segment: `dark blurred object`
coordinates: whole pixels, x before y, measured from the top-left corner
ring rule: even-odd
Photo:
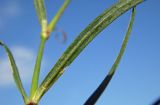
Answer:
[[[108,85],[110,81],[111,80],[113,75],[107,75],[100,85],[99,86],[87,100],[84,104],[85,105],[95,105],[96,102],[102,94]]]
[[[67,38],[67,34],[65,33],[66,32],[61,29],[57,28],[54,29],[55,33],[55,37],[56,41],[64,44],[65,42],[66,44]],[[60,33],[61,36],[59,36]]]
[[[160,105],[160,97],[158,100],[153,103],[153,105]]]

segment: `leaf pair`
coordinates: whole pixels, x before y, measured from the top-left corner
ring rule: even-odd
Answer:
[[[45,45],[45,43],[49,36],[51,31],[53,31],[55,26],[57,22],[61,16],[65,9],[68,5],[70,1],[71,0],[65,0],[64,4],[62,6],[58,12],[52,20],[48,26],[47,22],[48,24],[46,13],[45,7],[44,0],[34,0],[34,2],[36,10],[41,27],[41,37],[42,35],[41,40],[41,42],[39,48],[39,50],[37,56],[34,72],[32,82],[31,89],[31,93],[30,98],[28,98],[22,84],[19,74],[18,69],[16,65],[15,61],[11,52],[7,46],[3,43],[0,40],[0,45],[3,46],[8,55],[9,60],[11,65],[12,75],[13,73],[14,80],[18,88],[21,93],[24,100],[25,104],[31,103],[33,103],[29,101],[32,101],[32,97],[33,97],[35,92],[36,92],[38,85],[40,69],[43,53]],[[36,103],[38,103],[37,101]]]
[[[131,8],[135,6],[144,1],[145,0],[127,0],[124,2],[118,2],[113,5],[113,6],[106,10],[100,15],[84,29],[80,34],[66,50],[62,55],[57,62],[50,71],[41,84],[36,93],[34,99],[37,103],[41,98],[56,81],[62,74],[63,73],[65,68],[71,64],[74,60],[84,49],[98,34],[110,24],[117,18]]]
[[[29,101],[31,101],[37,104],[40,100],[41,98],[50,88],[58,79],[64,72],[66,67],[70,65],[74,60],[84,49],[97,35],[109,25],[116,19],[128,10],[132,8],[140,3],[144,1],[145,0],[129,0],[121,1],[116,3],[108,9],[106,10],[101,14],[83,30],[79,35],[67,49],[52,68],[39,87],[38,85],[39,79],[39,75],[42,57],[45,43],[50,33],[54,28],[62,13],[68,4],[69,4],[70,0],[66,0],[62,7],[61,6],[60,10],[55,16],[52,20],[48,26],[47,22],[45,8],[44,4],[44,0],[34,0],[38,17],[42,28],[42,34],[41,41],[34,71],[32,82],[31,95],[29,100],[28,99],[26,94],[23,88],[21,80],[13,57],[12,54],[6,45],[1,42],[0,41],[0,45],[4,47],[7,53],[12,67],[13,75],[15,81],[18,88],[22,95],[25,102],[26,104]],[[119,57],[117,62],[117,59],[114,67],[113,67],[109,73],[109,75],[113,75],[117,67],[122,56],[126,45],[124,44],[122,52],[120,50],[121,55]],[[128,43],[124,39],[124,43]],[[130,31],[126,33],[129,35]],[[48,36],[46,38],[45,34],[46,35]]]
[[[34,2],[36,10],[37,15],[42,29],[42,34],[41,32],[42,37],[44,37],[48,38],[51,31],[52,32],[54,29],[56,24],[60,18],[66,8],[70,2],[70,0],[65,0],[65,1],[59,10],[49,24],[48,26],[48,22],[46,12],[44,1],[45,0],[34,0]]]

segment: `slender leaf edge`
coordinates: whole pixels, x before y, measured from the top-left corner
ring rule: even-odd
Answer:
[[[123,42],[122,46],[121,47],[120,51],[116,59],[109,72],[106,76],[105,78],[98,87],[86,101],[84,104],[85,105],[94,105],[98,100],[106,88],[109,84],[117,69],[118,65],[119,65],[123,55],[124,55],[125,50],[130,36],[131,35],[131,31],[132,29],[135,16],[136,11],[136,7],[135,6],[132,10],[132,13],[128,28],[124,39]]]
[[[8,58],[10,62],[12,72],[13,76],[15,82],[17,87],[21,94],[25,103],[26,104],[27,104],[29,100],[28,101],[27,95],[23,87],[23,85],[20,77],[19,72],[14,59],[13,55],[8,47],[1,41],[0,42],[0,46],[2,46],[5,50],[8,56]]]

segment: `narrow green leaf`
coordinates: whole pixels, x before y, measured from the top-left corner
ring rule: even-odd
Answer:
[[[135,6],[144,1],[145,0],[128,0],[124,2],[118,2],[113,5],[113,6],[106,10],[100,15],[91,23],[86,27],[74,41],[67,49],[60,58],[48,74],[45,78],[40,86],[37,91],[34,97],[34,101],[37,102],[38,102],[45,92],[52,86],[55,81],[55,76],[56,76],[64,69],[71,64],[74,60],[82,51],[98,34],[110,24],[121,15],[131,8]]]
[[[84,104],[85,105],[95,105],[95,104],[102,94],[108,85],[114,74],[117,69],[118,66],[125,51],[129,38],[131,34],[131,32],[133,25],[135,14],[135,6],[132,10],[132,14],[128,28],[124,39],[122,45],[118,56],[117,57],[108,74],[102,82],[98,87],[93,93],[87,100]]]
[[[51,21],[48,27],[50,31],[50,32],[54,30],[56,24],[63,13],[66,8],[70,2],[72,0],[65,0],[65,1],[57,13]]]
[[[47,20],[45,7],[44,0],[34,0],[34,4],[36,9],[37,15],[38,16],[41,27],[43,27],[43,24],[47,24],[45,23]]]
[[[25,91],[22,84],[19,74],[18,69],[16,65],[15,61],[11,52],[7,46],[3,43],[0,41],[0,45],[3,46],[8,56],[12,70],[11,68],[12,72],[13,75],[14,79],[14,80],[16,84],[16,85],[18,88],[22,96],[25,103],[29,102],[28,101],[28,99]]]

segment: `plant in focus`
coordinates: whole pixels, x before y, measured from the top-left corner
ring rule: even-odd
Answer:
[[[70,0],[65,0],[64,4],[62,6],[57,13],[49,23],[47,17],[45,7],[44,0],[34,0],[34,3],[39,21],[41,29],[41,31],[40,35],[41,39],[35,64],[30,91],[30,95],[28,97],[23,87],[23,85],[21,81],[20,75],[13,56],[11,52],[7,46],[2,42],[0,40],[0,45],[4,48],[8,56],[12,69],[12,71],[15,83],[21,94],[23,98],[25,105],[38,105],[39,102],[44,94],[49,90],[65,71],[65,68],[71,64],[76,58],[93,39],[116,19],[124,13],[129,10],[132,9],[132,13],[130,21],[128,26],[127,31],[125,36],[119,53],[112,67],[109,72],[106,76],[105,78],[99,86],[94,92],[87,100],[84,104],[85,105],[94,105],[104,91],[107,86],[112,78],[119,64],[127,45],[127,43],[129,39],[133,24],[135,15],[135,6],[143,2],[145,0],[120,0],[118,1],[109,8],[107,9],[90,23],[77,37],[66,50],[59,59],[56,63],[51,69],[47,76],[44,79],[38,86],[39,82],[39,76],[41,68],[41,64],[43,55],[44,47],[45,49],[45,44],[54,30],[57,23],[64,11],[70,2]]]

